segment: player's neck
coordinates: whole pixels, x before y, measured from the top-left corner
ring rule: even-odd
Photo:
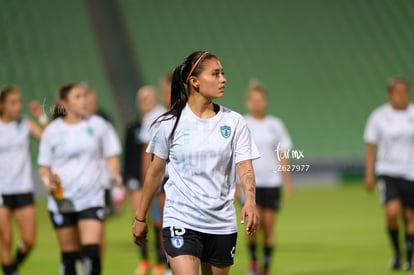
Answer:
[[[6,115],[2,115],[1,117],[0,115],[0,120],[4,123],[10,123],[17,120],[17,119],[14,118]]]
[[[266,114],[264,113],[251,113],[251,115],[250,113],[251,117],[257,120],[261,120],[265,118]]]
[[[408,105],[401,105],[391,104],[391,107],[396,111],[404,111],[408,109]]]
[[[203,119],[207,119],[215,116],[216,114],[214,111],[214,107],[212,101],[207,99],[204,97],[198,94],[194,94],[189,97],[188,101],[188,105],[193,113],[197,116]]]
[[[75,124],[80,123],[83,119],[83,117],[78,115],[76,115],[72,113],[68,112],[66,116],[64,118],[64,122],[67,124]]]

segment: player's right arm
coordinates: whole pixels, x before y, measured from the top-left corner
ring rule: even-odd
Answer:
[[[375,185],[375,173],[374,175],[375,159],[377,146],[375,144],[367,143],[366,147],[365,156],[365,180],[364,178],[365,187],[367,191],[371,191],[374,189]]]
[[[147,230],[146,218],[147,212],[151,202],[160,186],[165,172],[166,164],[166,160],[159,157],[154,154],[152,154],[151,160],[148,169],[146,173],[142,191],[142,195],[141,200],[137,209],[135,213],[135,218],[133,228],[133,232],[134,240],[137,245],[143,245],[147,240]]]

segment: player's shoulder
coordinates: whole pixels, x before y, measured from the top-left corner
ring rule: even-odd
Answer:
[[[104,129],[111,128],[111,123],[102,117],[98,115],[92,115],[87,117],[86,116],[85,120],[89,125],[95,128],[100,128]]]
[[[106,124],[107,122],[104,118],[98,115],[92,115],[85,118],[85,119],[92,123],[102,124]]]
[[[413,103],[409,103],[407,110],[411,113],[414,113],[414,104]]]
[[[54,119],[46,126],[46,130],[49,129],[54,129],[62,126],[60,125],[63,125],[63,119],[61,117],[57,117],[59,118]]]
[[[370,115],[370,118],[373,119],[383,116],[387,115],[388,114],[392,111],[392,107],[391,107],[390,103],[385,103],[381,105],[373,110]]]
[[[153,129],[164,128],[168,129],[173,127],[177,118],[174,115],[170,114],[165,114],[167,115],[162,115],[155,120],[154,121],[151,125],[152,130]]]
[[[246,114],[243,116],[246,121],[247,121],[248,124],[252,124],[252,125],[256,124],[265,125],[269,127],[274,127],[279,128],[284,127],[284,122],[279,117],[272,115],[266,115],[263,119],[259,120],[254,119],[250,114]]]
[[[220,110],[223,114],[224,117],[231,119],[235,121],[245,121],[245,117],[239,113],[227,107],[220,105],[219,104]]]
[[[158,104],[154,109],[154,113],[157,113],[155,114],[160,115],[166,112],[168,110],[162,105]]]
[[[268,122],[266,123],[272,124],[278,126],[283,126],[284,124],[283,120],[280,118],[276,116],[272,115],[266,115],[265,120]]]
[[[63,119],[60,117],[53,119],[46,127],[44,130],[43,135],[42,133],[42,138],[49,136],[47,135],[52,135],[56,132],[57,132],[62,128],[63,124]]]
[[[155,107],[150,111],[143,116],[143,123],[151,123],[156,119],[166,112],[167,111],[165,107],[161,105],[158,105]]]

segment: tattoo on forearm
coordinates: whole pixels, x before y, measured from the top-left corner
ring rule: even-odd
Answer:
[[[252,170],[248,170],[240,176],[240,181],[243,188],[245,190],[246,196],[250,196],[254,198],[255,196],[255,189],[254,174]]]

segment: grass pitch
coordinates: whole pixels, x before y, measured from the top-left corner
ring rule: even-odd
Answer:
[[[391,257],[391,250],[385,233],[382,209],[375,194],[367,194],[363,189],[361,184],[332,187],[299,187],[294,197],[284,199],[283,208],[278,217],[275,233],[277,241],[274,259],[272,266],[272,274],[295,275],[358,274],[362,275],[375,274],[393,274],[389,269],[388,264]],[[131,234],[132,216],[130,208],[126,206],[123,212],[117,216],[109,219],[106,223],[106,251],[103,263],[104,275],[132,275],[139,260],[137,249],[133,243]],[[21,275],[41,275],[58,274],[60,257],[55,235],[48,217],[45,201],[38,201],[38,236],[36,248],[21,270]],[[247,274],[249,264],[245,238],[244,227],[240,226],[238,244],[235,259],[235,263],[230,273],[236,275]],[[155,239],[150,235],[150,248]],[[152,248],[150,258],[155,259]]]

